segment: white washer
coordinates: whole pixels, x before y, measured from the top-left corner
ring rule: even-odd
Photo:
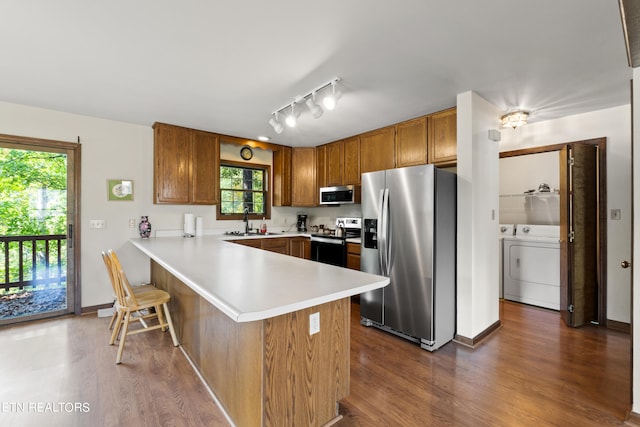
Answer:
[[[560,296],[560,257],[559,226],[519,224],[513,237],[503,237],[503,273],[504,299],[515,301],[551,309],[559,310]]]
[[[504,265],[503,256],[503,239],[506,237],[513,237],[515,232],[515,224],[499,224],[498,234],[499,254],[499,270],[500,274],[499,287],[499,297],[503,299],[503,263]]]

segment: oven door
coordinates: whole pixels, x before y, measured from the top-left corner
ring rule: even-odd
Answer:
[[[346,267],[347,255],[346,242],[344,239],[340,239],[311,236],[311,259],[315,261],[338,266]]]

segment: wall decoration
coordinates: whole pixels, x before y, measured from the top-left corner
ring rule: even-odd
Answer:
[[[108,201],[133,201],[133,180],[112,179],[108,179]]]

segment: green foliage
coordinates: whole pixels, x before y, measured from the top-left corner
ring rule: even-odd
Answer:
[[[67,160],[65,154],[0,148],[0,235],[31,235],[64,234],[66,229],[66,212]]]
[[[249,214],[265,215],[265,205],[264,201],[265,193],[265,178],[266,174],[263,169],[236,167],[224,165],[220,167],[221,211],[222,214],[243,214],[245,206],[249,208]]]
[[[31,151],[5,148],[0,147],[0,235],[11,236],[66,234],[67,214],[67,155],[60,153]],[[66,241],[62,242],[61,252],[62,272],[56,272],[58,251],[56,245],[49,245],[49,260],[45,260],[47,252],[44,241],[38,241],[36,248],[32,248],[32,243],[26,241],[22,247],[23,267],[23,280],[41,279],[47,277],[57,277],[66,270]],[[5,249],[4,245],[8,245],[10,265],[4,265],[4,255],[0,261],[0,283],[4,282],[6,270],[9,269],[9,283],[19,280],[19,259],[20,247],[17,242],[0,244],[0,248],[4,254]],[[32,262],[32,255],[35,250],[36,258],[35,267]],[[46,269],[47,264],[56,268]],[[0,295],[6,292],[0,289]]]

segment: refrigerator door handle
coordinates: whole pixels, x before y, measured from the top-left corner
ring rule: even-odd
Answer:
[[[385,188],[383,193],[381,213],[382,219],[382,229],[383,241],[379,250],[381,254],[381,258],[383,262],[381,266],[383,275],[389,277],[390,272],[389,263],[389,233],[388,235],[389,227],[389,189]]]
[[[383,212],[384,204],[384,189],[381,188],[379,196],[379,203],[376,235],[377,233],[378,256],[378,260],[380,268],[381,274],[385,276],[384,263],[384,243],[383,226],[383,220],[384,216]]]

